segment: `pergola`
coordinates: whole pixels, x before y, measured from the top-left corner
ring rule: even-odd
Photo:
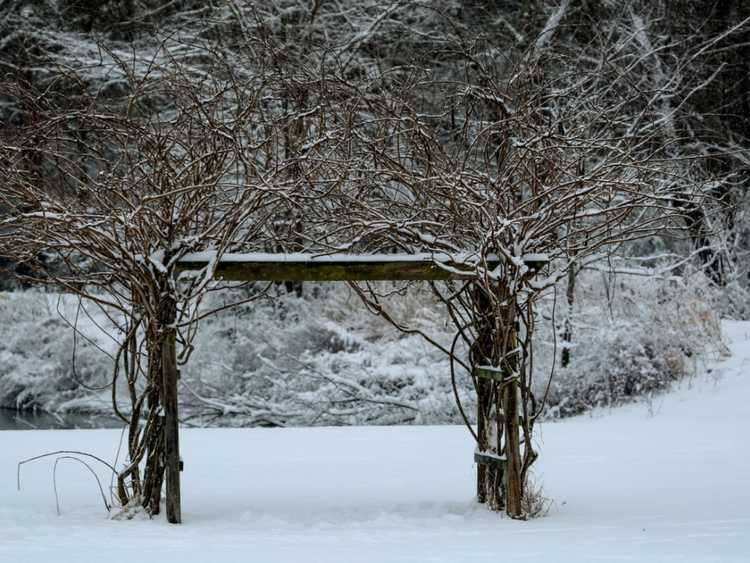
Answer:
[[[476,270],[468,271],[466,261],[458,261],[446,255],[426,254],[402,255],[393,254],[367,255],[323,255],[317,256],[305,254],[225,254],[219,259],[209,253],[197,253],[184,257],[179,264],[178,271],[185,272],[213,269],[214,277],[225,281],[248,282],[309,282],[332,281],[430,281],[467,280],[476,278]],[[175,340],[171,338],[163,348],[165,462],[166,470],[166,512],[169,523],[181,523],[180,472],[182,468],[180,457],[177,388],[179,373],[177,368]],[[521,258],[531,274],[536,272],[548,262],[545,255],[530,255]],[[474,458],[476,463],[483,465],[502,465],[506,461],[499,456],[477,453]],[[497,380],[501,375],[495,370],[484,367],[474,370],[477,377]],[[489,270],[497,268],[502,261],[495,256],[479,266]]]

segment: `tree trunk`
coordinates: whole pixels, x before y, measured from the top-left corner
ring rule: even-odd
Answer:
[[[562,337],[563,345],[561,356],[561,367],[567,367],[570,363],[571,356],[570,347],[572,340],[572,322],[573,308],[575,300],[575,289],[577,273],[574,264],[570,264],[567,274],[567,285],[566,292],[567,308],[566,317],[564,323],[564,329]],[[556,330],[554,326],[552,330]]]

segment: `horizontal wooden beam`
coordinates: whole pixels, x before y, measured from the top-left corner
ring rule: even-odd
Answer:
[[[320,262],[315,261],[243,262],[228,262],[220,261],[216,266],[215,277],[230,281],[240,281],[244,282],[259,281],[275,282],[294,281],[302,282],[321,281],[431,281],[469,278],[430,262],[419,261],[409,262],[405,261],[391,262],[380,260],[373,260],[365,262],[330,261]],[[208,262],[181,261],[179,265],[179,270],[199,270],[206,266]],[[446,262],[446,267],[456,267]]]
[[[488,366],[478,366],[474,368],[474,373],[475,377],[480,378],[496,381],[502,383],[507,377],[504,371],[500,368]]]
[[[474,460],[476,464],[498,467],[504,469],[507,464],[507,459],[503,456],[498,456],[500,455],[484,452],[486,453],[474,452]]]
[[[253,254],[249,255],[226,255],[216,263],[215,277],[228,281],[248,282],[257,281],[277,282],[292,281],[302,282],[317,281],[430,281],[471,279],[475,274],[466,271],[466,265],[457,263],[449,259],[425,255],[383,255],[361,256],[339,255],[313,257],[300,254]],[[199,254],[185,257],[178,265],[178,271],[196,271],[207,267],[211,261],[210,257]],[[487,268],[494,269],[501,263],[498,259],[486,263]]]

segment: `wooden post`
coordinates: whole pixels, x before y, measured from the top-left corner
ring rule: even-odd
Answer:
[[[503,428],[499,421],[500,413],[499,389],[501,385],[500,381],[486,377],[488,370],[482,370],[480,366],[491,363],[495,338],[495,319],[491,302],[489,297],[480,286],[476,286],[472,293],[477,334],[477,338],[473,345],[471,352],[477,391],[477,453],[482,457],[500,455]],[[504,470],[503,465],[481,463],[477,462],[477,498],[479,503],[486,503],[491,510],[499,511],[504,508],[503,488]]]
[[[165,305],[162,328],[165,332],[162,347],[163,407],[165,416],[164,423],[164,443],[166,478],[166,510],[167,520],[171,523],[181,523],[180,465],[178,408],[177,391],[178,372],[176,358],[176,330],[173,326],[176,316],[176,304],[170,299]]]
[[[488,443],[486,423],[484,415],[486,400],[488,383],[480,379],[477,383],[477,432],[478,442],[477,446],[481,452],[488,447]],[[477,463],[477,482],[476,486],[477,492],[477,502],[483,504],[487,502],[487,467],[483,464]]]
[[[493,510],[504,510],[511,518],[524,518],[523,501],[522,464],[520,437],[521,409],[519,391],[519,380],[518,327],[514,304],[504,304],[495,311],[488,297],[478,287],[474,294],[474,303],[478,336],[474,348],[475,355],[496,365],[473,365],[478,397],[478,456],[474,456],[478,463],[477,484],[478,500],[485,503]],[[509,303],[511,297],[508,287],[501,283],[493,289],[498,294],[494,297],[501,303]],[[503,463],[487,463],[494,458]]]
[[[506,459],[505,476],[506,513],[513,518],[523,518],[522,500],[523,490],[521,480],[521,462],[519,420],[520,413],[519,404],[518,382],[512,374],[511,377],[504,385],[502,402],[505,415],[505,455]]]

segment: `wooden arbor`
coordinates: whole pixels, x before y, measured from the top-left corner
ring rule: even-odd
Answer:
[[[198,271],[212,266],[215,277],[227,281],[250,282],[277,282],[356,281],[428,281],[467,280],[477,277],[475,272],[466,270],[466,264],[457,264],[450,257],[428,254],[406,255],[336,255],[314,256],[303,254],[227,254],[215,263],[213,255],[198,253],[185,257],[179,264],[179,272]],[[164,351],[171,357],[164,359],[165,417],[166,512],[168,521],[174,523],[181,523],[180,473],[181,467],[179,447],[176,353],[172,337]],[[524,263],[530,272],[536,272],[548,262],[545,256],[534,255],[522,258]],[[498,456],[476,454],[475,463],[496,467],[504,461]],[[500,260],[495,258],[485,262],[483,266],[492,270],[500,264]],[[483,369],[479,376],[486,377]]]

